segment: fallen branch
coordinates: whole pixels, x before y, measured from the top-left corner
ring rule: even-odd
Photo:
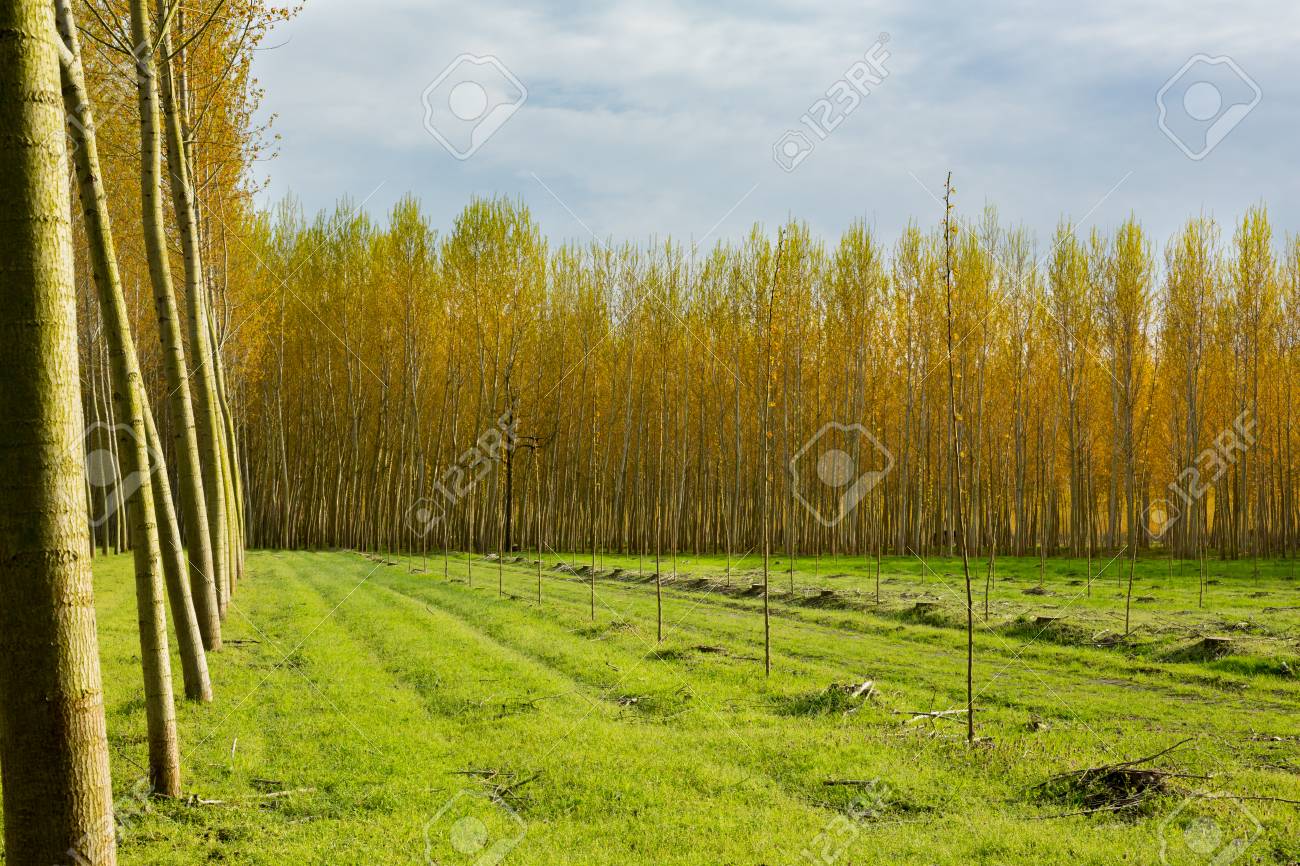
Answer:
[[[850,697],[857,698],[871,698],[875,692],[875,683],[871,680],[866,680],[850,692]]]
[[[1237,801],[1252,801],[1273,802],[1294,805],[1300,805],[1300,800],[1295,800],[1277,797],[1249,795],[1239,795],[1222,793],[1214,794],[1201,794],[1194,793],[1187,795],[1198,799],[1214,800],[1219,799],[1227,799]],[[1136,803],[1122,803],[1113,805],[1105,805],[1083,810],[1042,816],[1033,816],[1032,820],[1047,820],[1109,812],[1121,811],[1133,807]],[[1170,777],[1199,778],[1208,778],[1203,776],[1184,776],[1170,773]]]
[[[469,776],[476,778],[485,784],[491,786],[488,796],[494,800],[509,805],[507,801],[512,798],[518,800],[518,790],[531,783],[542,775],[540,771],[520,780],[515,772],[493,769],[475,769],[471,768],[463,771],[450,771],[454,774]],[[496,779],[502,779],[501,783],[496,783]]]
[[[1172,752],[1192,741],[1195,738],[1190,737],[1182,740],[1167,748],[1148,756],[1131,761],[1110,765],[1110,768],[1128,768],[1151,762],[1156,759]],[[1097,768],[1100,769],[1107,769],[1107,767]]]
[[[1131,808],[1131,805],[1110,805],[1076,811],[1042,816],[1031,816],[1031,820],[1047,820],[1109,812],[1121,811],[1127,808]]]
[[[301,788],[270,792],[258,795],[252,795],[244,799],[273,799],[303,793],[313,793],[317,790],[313,787]]]
[[[1189,778],[1202,779],[1207,777],[1141,766],[1171,753],[1192,740],[1188,738],[1150,755],[1136,759],[1056,774],[1032,787],[1044,795],[1058,799],[1077,799],[1085,807],[1081,810],[1048,817],[1061,817],[1140,808],[1151,796],[1170,792],[1168,780]]]
[[[1216,794],[1196,794],[1190,795],[1200,799],[1228,799],[1236,801],[1254,801],[1271,802],[1295,805],[1300,805],[1300,800],[1296,800],[1278,797],[1258,795],[1239,795],[1223,793]]]
[[[202,798],[197,795],[192,795],[189,801],[191,805],[209,806],[222,805],[235,805],[241,802],[263,800],[271,800],[304,793],[314,793],[317,789],[313,787],[307,787],[255,794],[251,794],[238,797],[233,800],[208,799]]]
[[[964,708],[937,711],[891,711],[893,715],[908,715],[912,717],[903,724],[909,724],[924,719],[936,720],[941,719],[946,719],[952,721],[959,721],[955,716],[961,716],[969,711],[965,708]]]

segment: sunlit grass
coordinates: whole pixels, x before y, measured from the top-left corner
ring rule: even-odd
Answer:
[[[506,863],[927,863],[1158,862],[1165,818],[1186,823],[1180,797],[1167,796],[1141,815],[1056,817],[1070,806],[1037,798],[1030,788],[1056,771],[1145,756],[1190,737],[1164,764],[1211,780],[1188,780],[1186,789],[1294,799],[1300,739],[1300,680],[1294,676],[1300,594],[1283,564],[1212,563],[1212,592],[1199,608],[1195,571],[1169,576],[1165,561],[1139,561],[1134,594],[1158,599],[1135,608],[1136,635],[1112,644],[1095,633],[1122,631],[1122,591],[1110,569],[1080,598],[1074,561],[1048,561],[1047,597],[1023,594],[1038,581],[1037,560],[1000,559],[988,622],[977,629],[977,723],[985,744],[971,748],[953,719],[911,721],[914,711],[960,708],[964,699],[964,637],[953,560],[885,559],[880,608],[875,605],[874,561],[799,559],[794,598],[783,594],[773,608],[773,676],[764,679],[759,599],[726,590],[720,557],[679,557],[679,572],[706,579],[665,587],[666,641],[656,645],[654,586],[636,578],[637,557],[603,557],[593,623],[588,582],[551,569],[557,562],[588,563],[589,555],[545,556],[540,610],[535,565],[462,556],[420,558],[254,552],[227,623],[228,647],[212,658],[216,703],[180,709],[188,802],[150,803],[124,833],[123,863],[252,863],[472,863],[488,853]],[[146,752],[128,559],[95,563],[116,788],[128,810]],[[1245,804],[1263,828],[1248,850],[1260,862],[1287,862],[1300,856],[1300,809],[1281,803],[1196,800],[1189,808],[1235,833]],[[1241,652],[1203,661],[1169,660],[1168,653],[1241,622]],[[801,599],[826,585],[850,600],[845,606],[816,606]],[[871,679],[877,696],[863,703],[838,688]],[[909,613],[918,597],[939,601],[933,619]],[[737,564],[732,581],[748,588],[754,560]],[[1054,638],[1034,623],[1048,613],[1061,617]],[[788,592],[788,575],[773,573],[772,586]]]

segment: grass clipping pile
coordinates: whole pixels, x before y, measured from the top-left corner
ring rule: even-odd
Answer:
[[[1153,801],[1164,795],[1181,793],[1171,781],[1181,779],[1204,779],[1208,777],[1157,768],[1149,765],[1154,761],[1173,752],[1192,740],[1187,739],[1154,754],[1134,760],[1069,771],[1052,776],[1030,789],[1042,799],[1074,807],[1074,811],[1048,816],[1053,818],[1104,813],[1131,813],[1135,815],[1147,813]]]

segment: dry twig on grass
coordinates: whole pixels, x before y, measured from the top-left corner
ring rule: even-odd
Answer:
[[[217,799],[209,799],[201,798],[196,794],[191,796],[188,802],[192,805],[212,806],[217,805],[234,805],[245,802],[275,800],[298,794],[315,793],[317,789],[313,787],[306,787],[284,790],[267,792],[242,796],[230,801]]]
[[[944,719],[964,722],[964,719],[958,718],[968,712],[966,708],[959,708],[937,711],[890,711],[894,715],[906,715],[911,717],[903,724],[910,724],[924,719],[935,720]]]
[[[496,802],[512,807],[517,807],[523,799],[518,791],[542,776],[540,771],[522,779],[516,773],[493,768],[471,769],[461,771],[453,771],[453,774],[473,777],[489,787],[488,796]]]
[[[1056,774],[1033,787],[1042,796],[1053,800],[1077,803],[1083,807],[1078,810],[1046,817],[1052,818],[1140,809],[1153,797],[1173,792],[1170,779],[1204,779],[1208,777],[1145,766],[1190,742],[1188,738],[1158,752],[1135,760],[1109,764]]]

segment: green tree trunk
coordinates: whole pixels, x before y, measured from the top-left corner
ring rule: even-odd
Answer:
[[[224,427],[226,448],[224,466],[230,504],[228,511],[232,551],[230,578],[233,589],[244,574],[244,551],[246,547],[246,529],[244,521],[244,501],[240,462],[236,433],[218,342],[215,319],[209,304],[210,344],[212,348],[216,385],[217,404]]]
[[[59,91],[59,53],[52,6],[47,0],[10,0],[0,4],[0,179],[0,433],[0,786],[3,790],[5,859],[9,866],[49,866],[79,855],[101,866],[116,864],[108,753],[88,543],[84,460],[63,107]]]
[[[161,142],[155,60],[150,51],[138,59],[138,97],[141,137],[141,205],[144,237],[163,354],[163,365],[168,389],[175,448],[177,453],[184,526],[188,548],[192,593],[205,644],[210,650],[219,644],[219,632],[212,629],[220,611],[215,602],[217,590],[195,421],[166,243],[161,187]],[[138,46],[153,46],[152,24],[144,0],[131,0],[131,44]]]
[[[149,459],[139,391],[133,384],[140,379],[129,334],[107,219],[107,207],[98,184],[97,157],[86,147],[94,144],[93,129],[84,86],[78,87],[80,64],[70,10],[65,3],[60,6],[59,26],[67,46],[64,64],[64,105],[80,118],[73,126],[80,145],[76,164],[95,282],[99,289],[107,339],[113,340],[114,401],[122,403],[125,422],[114,426],[124,477],[132,479],[133,490],[123,489],[137,543],[135,557],[136,594],[149,745],[149,772],[152,789],[166,796],[180,796],[179,754],[158,540],[151,484],[148,475]]]
[[[158,526],[168,595],[180,646],[185,678],[187,697],[202,702],[212,701],[212,690],[199,626],[186,576],[186,561],[161,442],[147,399],[141,390],[141,395],[154,490],[154,503]],[[196,667],[191,674],[190,666]],[[187,657],[187,647],[191,648]]]
[[[170,60],[171,49],[170,28],[164,23],[159,38],[157,69],[164,120],[163,128],[167,154],[168,179],[183,253],[185,283],[186,323],[192,364],[193,408],[213,567],[220,613],[224,616],[229,597],[230,584],[227,492],[223,474],[224,428],[219,416],[205,296],[206,292],[200,249],[194,189],[187,161]],[[165,21],[169,3],[165,0],[159,0],[159,20]]]
[[[118,423],[113,425],[118,444],[119,462],[129,514],[146,677],[161,680],[154,686],[170,692],[170,673],[166,642],[166,625],[160,604],[164,566],[156,517],[158,500],[155,482],[167,483],[165,474],[151,474],[157,467],[151,466],[149,434],[144,420],[148,409],[117,265],[105,193],[101,178],[93,118],[86,87],[70,0],[55,0],[57,26],[66,47],[63,66],[63,98],[74,148],[74,159],[90,261],[97,291],[111,366],[113,403]],[[167,576],[187,698],[210,702],[212,694],[204,650],[188,587],[178,573],[173,581],[174,562],[168,558]]]

